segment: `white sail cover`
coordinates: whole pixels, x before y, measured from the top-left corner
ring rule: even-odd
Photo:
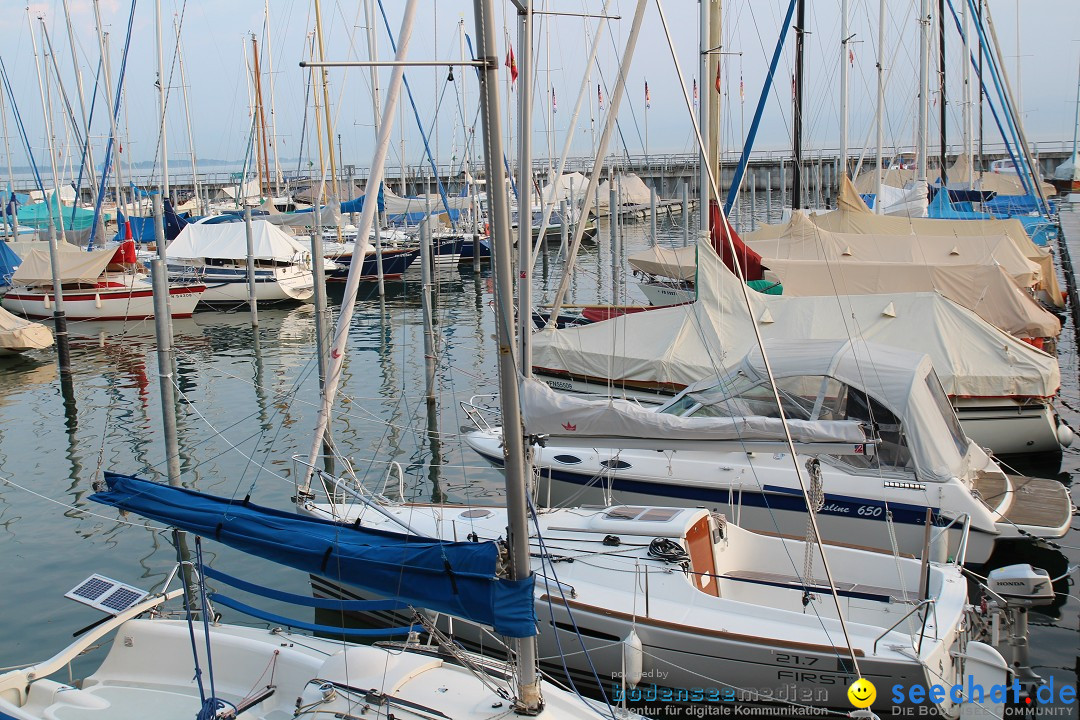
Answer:
[[[1047,249],[1038,247],[1028,235],[1020,221],[1014,218],[999,220],[959,220],[878,216],[870,212],[850,181],[845,176],[842,180],[837,210],[824,213],[812,213],[806,217],[821,229],[843,233],[898,235],[914,234],[939,237],[941,242],[946,243],[963,236],[989,237],[1006,234],[1025,257],[1039,265],[1041,270],[1039,288],[1045,292],[1047,299],[1058,307],[1064,306],[1053,260]],[[786,232],[785,225],[760,225],[753,235],[758,239],[781,236]]]
[[[10,352],[22,352],[28,350],[47,348],[53,344],[53,335],[45,325],[18,317],[1,308],[0,309],[0,350],[6,350]]]
[[[1061,383],[1057,359],[988,324],[972,312],[934,293],[806,297],[770,296],[751,292],[749,313],[738,280],[722,263],[707,240],[698,241],[698,301],[690,304],[656,309],[576,328],[542,330],[533,335],[534,367],[605,380],[663,384],[677,389],[718,373],[723,367],[746,354],[754,341],[752,322],[756,322],[766,339],[847,339],[853,337],[928,354],[948,395],[974,397],[1053,397]]]
[[[1041,270],[1038,264],[1028,259],[1006,235],[956,236],[944,242],[940,237],[908,232],[894,235],[885,233],[845,233],[829,231],[817,225],[803,212],[794,212],[788,223],[745,234],[741,238],[752,249],[763,257],[763,265],[770,266],[771,259],[805,260],[849,262],[903,263],[928,266],[971,265],[1001,265],[1020,287],[1031,287],[1041,279]]]
[[[627,260],[631,267],[647,274],[682,280],[693,280],[697,270],[696,249],[692,246],[674,249],[653,246],[644,251],[630,255]]]
[[[785,441],[783,422],[778,418],[758,416],[691,418],[659,413],[622,400],[585,398],[558,393],[539,380],[527,378],[521,381],[521,401],[522,421],[526,433],[580,439],[613,439],[678,440]],[[852,421],[811,421],[794,419],[787,422],[793,441],[801,443],[829,442],[844,443],[865,443],[867,438],[860,423]]]
[[[60,278],[63,283],[96,283],[116,253],[115,247],[103,250],[88,252],[78,250],[57,252]],[[52,285],[52,273],[49,253],[47,249],[33,249],[22,255],[22,263],[12,276],[12,285]]]
[[[437,193],[427,194],[422,194],[412,197],[402,197],[395,194],[388,186],[384,185],[383,192],[385,212],[391,215],[414,213],[423,213],[429,209],[433,213],[444,213],[446,208],[441,195]],[[469,210],[472,206],[472,196],[448,195],[446,203],[451,210]]]
[[[1029,294],[1018,287],[999,265],[952,265],[942,266],[918,264],[855,262],[848,261],[782,260],[767,258],[765,278],[781,282],[785,295],[794,296],[836,295],[886,295],[911,292],[938,292],[947,298],[973,311],[989,323],[1017,337],[1058,337],[1062,324]]]
[[[895,215],[907,217],[926,217],[929,203],[927,183],[916,181],[899,189],[883,183],[880,194],[875,199],[874,211],[886,215]]]
[[[570,206],[575,206],[584,198],[584,194],[588,184],[588,178],[579,172],[565,173],[553,183],[546,184],[542,187],[540,201],[553,203],[557,209],[559,201],[566,200]],[[573,198],[571,194],[571,188],[573,192]]]
[[[166,256],[170,259],[200,259],[204,258],[228,260],[243,259],[248,257],[245,222],[213,224],[188,224],[166,248]],[[254,259],[291,262],[310,254],[309,250],[292,237],[265,220],[252,220],[253,247]]]

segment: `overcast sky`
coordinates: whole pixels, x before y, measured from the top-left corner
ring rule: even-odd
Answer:
[[[173,24],[183,15],[181,32],[195,149],[199,157],[240,160],[245,154],[250,126],[250,33],[258,36],[264,72],[270,63],[263,0],[163,0],[165,75],[170,88],[167,128],[171,169],[191,168]],[[1072,141],[1080,44],[1080,3],[1075,0],[1024,0],[1020,21],[1021,91],[1028,134],[1031,141]],[[644,152],[647,116],[649,154],[689,152],[694,149],[687,112],[654,0],[650,0],[639,47],[629,69],[628,93],[620,113],[621,138],[632,155]],[[724,146],[729,151],[742,145],[788,0],[727,0],[724,4],[724,53],[725,70]],[[566,17],[536,18],[535,155],[544,156],[550,143],[557,153],[566,134],[596,21]],[[303,164],[318,158],[308,150],[315,137],[309,98],[305,104],[308,75],[297,63],[308,54],[314,19],[311,0],[271,0],[269,30],[273,69],[274,117],[279,157],[292,159],[285,170],[295,170],[306,116],[309,139],[303,150]],[[806,145],[811,148],[835,148],[839,141],[840,0],[808,0]],[[153,0],[138,0],[128,58],[121,122],[130,134],[124,150],[135,160],[152,160],[157,136],[155,21]],[[917,0],[889,0],[889,18],[884,45],[890,74],[885,121],[886,144],[914,143],[918,65]],[[431,137],[443,162],[461,158],[464,126],[476,118],[476,76],[455,70],[455,82],[448,85],[446,68],[408,71],[423,127],[438,129]],[[9,0],[0,18],[5,63],[18,109],[41,164],[45,139],[27,13]],[[851,146],[859,149],[873,140],[878,1],[852,0]],[[373,142],[369,71],[335,69],[330,72],[335,134],[341,134],[344,162],[368,166]],[[460,53],[459,20],[470,37],[475,35],[471,1],[422,0],[411,52],[412,59],[457,59]],[[609,24],[589,86],[590,106],[574,130],[576,155],[591,153],[598,84],[607,103],[634,8],[631,0],[611,0],[611,12],[622,17]],[[328,59],[360,59],[368,55],[363,1],[322,0]],[[790,79],[793,43],[788,43],[776,86],[768,102],[757,147],[781,151],[790,147]],[[662,0],[687,86],[696,75],[698,5],[690,0]],[[77,98],[61,0],[49,0],[29,6],[41,54],[37,15],[45,17],[66,94],[78,115]],[[78,56],[88,97],[92,93],[99,55],[90,0],[71,0]],[[991,7],[1010,76],[1016,83],[1016,0],[991,0]],[[960,43],[948,17],[949,142],[960,133]],[[131,4],[125,0],[100,0],[111,43],[113,78],[117,76]],[[406,163],[416,164],[423,153],[416,122],[407,104],[404,119]],[[62,160],[68,156],[68,131],[60,95],[52,80],[53,117]],[[497,1],[499,53],[503,57],[515,31],[508,3]],[[599,11],[604,0],[541,0],[537,6],[570,12]],[[99,146],[108,129],[101,87],[92,133]],[[397,33],[404,0],[384,0],[391,28]],[[14,164],[26,163],[9,109],[9,132]],[[377,27],[378,50],[383,60],[391,55],[385,27]],[[271,79],[267,74],[262,92],[269,111]],[[987,113],[987,141],[999,139]],[[645,110],[644,83],[649,82],[652,109]],[[390,163],[400,164],[398,133]],[[552,89],[558,101],[550,134]],[[700,92],[713,92],[713,78],[708,78]],[[458,92],[465,82],[465,108],[461,107]],[[937,135],[935,95],[933,135]]]

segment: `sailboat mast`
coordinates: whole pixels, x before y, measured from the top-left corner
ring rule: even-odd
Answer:
[[[886,0],[879,0],[879,8],[877,49],[877,97],[875,122],[876,126],[877,162],[875,189],[875,208],[880,212],[882,205],[880,200],[884,175],[885,171],[883,153],[884,133],[883,129],[884,115],[884,91],[885,79],[884,74],[886,26]]]
[[[795,89],[793,111],[793,134],[794,156],[792,198],[792,209],[798,209],[802,208],[802,146],[803,96],[805,52],[805,0],[798,0],[797,7],[796,27],[795,66],[794,81]]]
[[[111,79],[111,70],[106,40],[101,20],[100,7],[100,0],[93,0],[95,23],[102,60],[105,79],[105,92],[107,104],[107,114],[109,118],[111,141],[116,158],[112,163],[115,167],[116,205],[118,212],[123,205],[125,216],[130,217],[132,213],[124,202],[123,190],[122,163],[119,156],[120,140],[117,126],[115,105]]]
[[[1077,94],[1074,127],[1074,134],[1072,148],[1073,174],[1072,178],[1073,182],[1080,176],[1080,164],[1077,157],[1078,136],[1080,138],[1080,67],[1078,67],[1077,86]],[[5,147],[7,143],[7,137],[6,118],[5,116],[4,123]],[[9,179],[11,175],[10,156],[8,162],[9,168]],[[1074,188],[1070,185],[1070,192]],[[3,106],[0,106],[1,111]]]
[[[95,200],[98,194],[98,183],[96,175],[96,165],[90,133],[90,126],[87,113],[83,79],[76,51],[68,0],[63,0],[63,6],[72,62],[74,70],[82,122],[83,133],[86,145],[86,156],[89,167],[88,180],[90,188]],[[102,213],[98,213],[96,234],[103,242],[105,236],[104,217]]]
[[[944,189],[947,183],[947,142],[946,89],[945,0],[938,0],[939,71],[939,122],[940,144],[940,180],[941,188]]]
[[[518,388],[519,374],[514,358],[513,283],[510,262],[511,255],[510,216],[502,158],[504,153],[500,127],[500,109],[494,25],[493,0],[474,0],[474,7],[478,47],[476,56],[488,60],[479,72],[481,95],[481,115],[491,228],[492,254],[496,279],[497,336],[506,484],[506,496],[512,580],[530,577],[531,565],[526,488],[529,466],[525,453]],[[517,699],[525,712],[535,712],[542,706],[535,637],[517,640]]]
[[[517,63],[519,67],[518,88],[518,264],[517,308],[520,331],[518,336],[521,373],[527,377],[531,376],[532,361],[530,324],[532,303],[531,281],[532,227],[532,93],[533,12],[531,0],[520,0],[517,4],[518,36],[518,52]],[[558,179],[549,174],[549,182],[558,185]],[[490,183],[489,175],[489,192],[498,192]],[[568,219],[564,217],[561,222],[567,223]]]
[[[969,29],[969,5],[965,0],[962,4],[961,13],[961,27],[963,60],[961,64],[962,68],[963,103],[962,112],[963,138],[963,151],[967,161],[968,175],[966,179],[967,187],[971,188],[973,184],[974,168],[974,162],[972,158],[972,141],[973,137],[972,116],[972,98]]]
[[[709,17],[711,0],[699,0],[700,10],[699,33],[699,92],[698,121],[703,140],[699,161],[699,204],[698,213],[700,230],[705,231],[709,230],[709,207],[711,198],[709,190],[709,165],[710,159],[708,150],[711,131],[709,119],[710,96],[715,91],[711,88],[713,80],[709,73],[712,46]],[[608,208],[614,217],[615,207]]]
[[[264,0],[264,13],[266,28],[266,41],[265,46],[267,57],[267,66],[269,82],[270,110],[269,141],[273,156],[274,168],[274,188],[275,196],[280,197],[282,193],[281,188],[281,172],[277,145],[276,124],[273,59],[272,50],[271,25],[269,14],[269,0]]]
[[[194,144],[187,84],[182,51],[182,44],[179,24],[174,16],[174,26],[183,100],[184,104],[186,126],[188,138],[191,163],[193,188],[196,201],[196,208],[201,208],[201,214],[207,214],[209,209],[204,206],[198,175],[196,149]]]
[[[918,18],[919,30],[919,86],[918,111],[918,124],[916,136],[917,166],[917,181],[923,183],[927,182],[927,162],[928,158],[927,147],[929,79],[929,47],[930,19],[929,0],[920,0],[920,9]]]
[[[265,115],[262,94],[260,63],[257,40],[254,34],[252,34],[252,41],[254,61],[254,80],[256,107],[261,148],[261,159],[260,178],[265,177],[266,183],[266,190],[265,194],[269,194],[270,188],[269,156]]]
[[[841,102],[840,113],[840,165],[844,176],[848,175],[848,145],[849,99],[849,81],[850,69],[848,44],[850,40],[849,33],[849,13],[848,0],[842,0],[841,11],[841,62],[840,85]]]
[[[330,109],[329,80],[326,68],[322,68],[320,75],[321,90],[323,97],[324,118],[327,144],[329,151],[329,162],[334,199],[339,202],[342,200],[338,181],[337,168],[333,151],[333,139],[332,122]],[[316,27],[316,38],[318,50],[318,57],[320,61],[325,61],[325,52],[321,16],[321,0],[314,0]],[[335,225],[338,244],[342,242],[340,223]]]
[[[163,52],[162,31],[161,0],[155,0],[156,49],[157,57],[157,85],[159,105],[160,135],[160,150],[162,158],[162,179],[160,185],[164,199],[170,199],[170,192],[166,124],[166,91],[163,70]]]

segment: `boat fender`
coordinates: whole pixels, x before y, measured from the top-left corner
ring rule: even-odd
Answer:
[[[51,309],[51,305],[52,305],[50,298],[50,296],[46,293],[44,296],[44,308],[47,309]]]
[[[100,295],[96,293],[94,299],[95,308],[97,309],[101,309],[102,305],[102,303]]]
[[[629,634],[623,641],[623,677],[626,683],[632,688],[639,684],[643,675],[643,647],[640,639],[635,631],[631,630]]]
[[[1064,448],[1070,447],[1075,437],[1075,433],[1067,423],[1059,418],[1056,430],[1057,439],[1060,445]]]

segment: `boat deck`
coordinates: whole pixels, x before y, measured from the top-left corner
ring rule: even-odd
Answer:
[[[1073,506],[1065,485],[1054,479],[1009,475],[1008,479],[1012,486],[1011,499],[1007,497],[1009,490],[1004,478],[991,474],[980,476],[973,484],[983,502],[990,508],[1002,513],[1005,519],[1017,525],[1057,528],[1068,524],[1072,514]]]

